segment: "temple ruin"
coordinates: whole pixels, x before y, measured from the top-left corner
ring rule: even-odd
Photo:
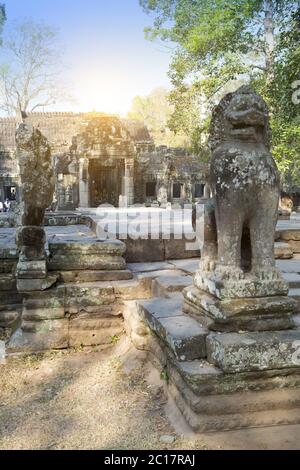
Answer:
[[[98,113],[77,114],[69,113],[34,113],[28,115],[27,122],[42,132],[49,142],[51,148],[56,179],[55,203],[54,207],[58,210],[74,210],[78,208],[95,208],[102,204],[110,204],[116,206],[150,203],[160,201],[162,184],[166,186],[166,202],[182,203],[196,201],[203,196],[209,167],[200,163],[198,159],[183,149],[169,149],[165,147],[155,147],[147,129],[139,122],[122,120],[116,116],[111,116]],[[0,199],[18,200],[19,195],[20,179],[15,157],[16,148],[15,133],[17,124],[14,119],[0,118]]]
[[[234,93],[226,95],[214,111],[210,130],[211,162],[210,169],[184,150],[155,147],[146,129],[137,123],[99,114],[32,114],[17,126],[14,120],[1,120],[2,144],[1,196],[10,198],[14,205],[12,214],[1,214],[0,261],[0,344],[6,355],[42,353],[46,351],[110,345],[125,332],[137,349],[144,351],[165,380],[165,390],[175,401],[182,414],[193,429],[200,432],[299,423],[300,352],[299,310],[300,306],[300,225],[297,219],[277,221],[280,190],[279,173],[270,150],[268,105],[249,87],[242,87]],[[114,239],[94,207],[114,205],[113,213],[126,215],[140,230],[144,220],[158,230],[155,236],[123,238],[120,227]],[[189,202],[187,231],[178,232],[184,225],[182,206]],[[164,232],[165,224],[172,219],[173,223],[166,238]]]

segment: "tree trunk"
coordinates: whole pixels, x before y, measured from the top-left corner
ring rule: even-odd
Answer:
[[[274,29],[275,29],[274,22],[274,0],[264,0],[263,4],[264,10],[264,23],[265,43],[266,65],[266,69],[267,81],[270,82],[274,79],[274,50],[275,46]]]

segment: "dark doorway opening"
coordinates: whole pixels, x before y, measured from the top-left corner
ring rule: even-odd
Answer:
[[[4,199],[9,199],[11,201],[15,201],[17,196],[17,190],[16,186],[5,186],[4,189]]]
[[[146,185],[146,197],[155,197],[156,195],[156,182],[147,182]]]
[[[173,198],[177,198],[177,199],[181,198],[182,194],[183,185],[180,183],[174,183],[173,186]]]
[[[119,203],[119,197],[122,193],[122,180],[125,170],[124,162],[117,162],[114,167],[103,166],[98,160],[90,161],[89,166],[90,197],[91,207],[97,207],[102,204],[110,204],[117,207]]]
[[[204,186],[205,188],[204,184],[196,183],[195,186],[195,196],[193,197],[198,198],[202,198],[204,194]]]

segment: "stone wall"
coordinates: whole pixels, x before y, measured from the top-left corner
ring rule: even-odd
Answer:
[[[167,202],[177,203],[181,204],[190,203],[204,196],[204,187],[208,178],[208,165],[200,163],[198,159],[184,149],[176,148],[169,148],[162,146],[146,152],[141,152],[138,157],[138,163],[135,167],[135,203],[152,203],[157,200],[161,203],[160,197],[161,188],[164,187],[166,194]]]

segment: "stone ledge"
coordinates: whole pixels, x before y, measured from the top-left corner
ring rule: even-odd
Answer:
[[[22,329],[18,329],[12,336],[9,342],[7,349],[8,353],[19,352],[36,352],[54,349],[65,349],[69,347],[69,321],[66,319],[52,320],[43,321],[38,323],[36,322],[30,331],[30,325],[28,325],[28,332],[23,331]]]
[[[131,271],[127,270],[113,270],[109,271],[101,270],[95,270],[83,271],[77,270],[79,271],[61,271],[56,273],[60,282],[68,283],[77,282],[79,283],[84,282],[106,281],[110,281],[127,280],[132,279],[133,275]]]
[[[49,251],[52,256],[57,255],[74,255],[78,254],[87,255],[111,255],[122,256],[125,252],[126,247],[122,241],[116,240],[105,241],[98,239],[95,237],[88,237],[86,236],[81,239],[71,239],[64,238],[60,239],[55,236],[49,240]]]
[[[153,280],[152,287],[152,291],[153,297],[168,297],[169,294],[173,292],[180,292],[187,287],[192,285],[194,279],[190,276],[184,275],[173,276],[175,275],[170,276],[163,274]]]
[[[287,368],[291,368],[300,369],[300,329],[283,331],[243,333],[243,334],[234,333],[210,334],[207,338],[207,343],[208,361],[221,368],[224,372],[233,373],[247,371],[254,371]]]
[[[280,242],[276,242],[275,245],[274,249],[275,259],[289,259],[293,258],[293,251],[289,243]]]
[[[246,274],[244,278],[236,279],[232,276],[227,279],[222,279],[213,272],[205,272],[197,271],[194,278],[194,283],[199,289],[209,293],[220,299],[230,299],[239,298],[243,299],[248,298],[252,298],[276,296],[284,296],[288,294],[288,285],[284,279],[279,276],[274,278],[260,279]]]
[[[50,257],[48,263],[48,267],[50,271],[81,271],[85,270],[98,271],[107,271],[126,270],[126,264],[124,258],[118,255],[103,254],[99,255],[70,252],[65,254],[56,254]]]
[[[151,331],[157,335],[168,347],[179,361],[193,360],[206,356],[205,339],[209,331],[204,328],[195,320],[188,316],[182,314],[181,305],[182,301],[177,299],[154,299],[149,301],[137,302],[137,309],[139,313],[149,327]]]
[[[294,327],[293,314],[296,311],[297,303],[294,299],[286,296],[280,296],[238,299],[219,299],[214,296],[195,287],[190,287],[183,291],[184,298],[183,311],[191,315],[204,325],[213,331],[227,332],[250,331],[285,330]]]

